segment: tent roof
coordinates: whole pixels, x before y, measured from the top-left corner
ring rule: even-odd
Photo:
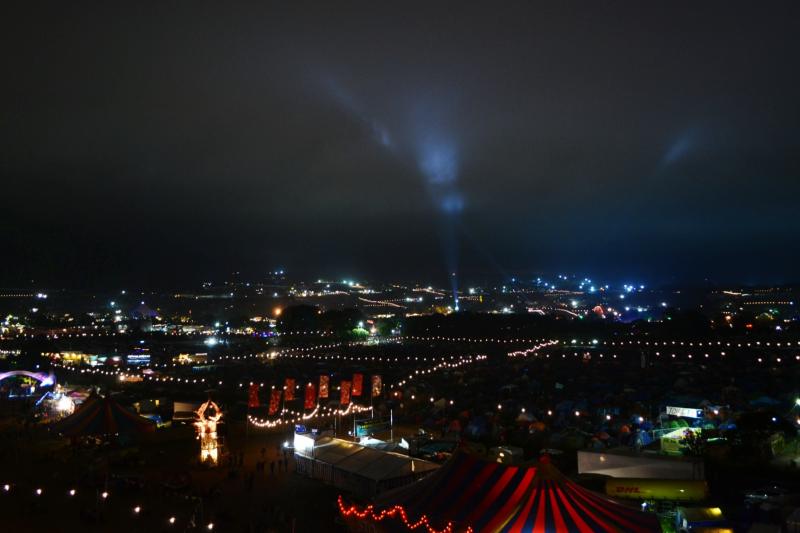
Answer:
[[[661,531],[657,517],[622,505],[606,497],[587,490],[567,479],[547,461],[542,461],[535,467],[521,467],[488,462],[462,452],[457,454],[443,467],[420,481],[384,494],[371,506],[364,509],[344,504],[340,497],[340,510],[344,516],[379,521],[389,518],[399,518],[385,524],[390,528],[394,525],[401,529],[403,522],[408,528],[420,522],[438,530],[451,526],[452,531],[496,532],[517,531],[640,532]]]
[[[325,437],[316,441],[314,448],[314,460],[330,464],[340,469],[377,481],[399,477],[416,472],[422,472],[439,468],[436,464],[395,453],[376,450],[351,442],[329,437]]]
[[[58,432],[66,436],[80,436],[141,433],[154,430],[155,425],[152,421],[138,415],[122,406],[115,400],[109,396],[103,397],[93,392],[72,415],[54,424],[53,428]]]

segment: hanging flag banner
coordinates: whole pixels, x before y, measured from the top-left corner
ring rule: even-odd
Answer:
[[[352,396],[362,396],[363,380],[363,374],[355,373],[352,378]]]
[[[250,384],[249,388],[248,399],[248,408],[257,408],[259,405],[259,394],[258,396],[259,389],[259,385],[254,383],[255,384]]]
[[[321,375],[319,378],[319,398],[329,398],[329,376],[325,375]]]
[[[305,394],[304,409],[314,409],[316,402],[316,388],[313,383],[309,382],[306,386],[305,390]]]
[[[285,383],[285,390],[284,397],[285,401],[290,401],[294,400],[295,384],[295,379],[291,378],[286,378]]]
[[[273,389],[271,392],[269,407],[269,415],[275,415],[277,412],[280,404],[281,392],[279,389]]]
[[[373,375],[371,379],[371,394],[372,398],[380,396],[382,388],[382,380],[380,375]]]
[[[349,404],[350,402],[351,382],[343,380],[341,383],[341,394],[340,403],[343,405]]]

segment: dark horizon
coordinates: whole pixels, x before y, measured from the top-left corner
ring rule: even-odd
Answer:
[[[239,270],[253,279],[279,266],[298,278],[345,276],[445,284],[454,270],[458,280],[505,279],[522,272],[583,273],[619,282],[634,278],[650,284],[797,283],[800,176],[800,74],[800,4],[781,1],[757,12],[747,3],[728,2],[551,6],[524,4],[494,8],[437,5],[420,10],[368,5],[347,9],[199,4],[14,6],[2,36],[6,83],[1,88],[4,120],[0,121],[3,247],[0,286],[107,287],[192,287]]]

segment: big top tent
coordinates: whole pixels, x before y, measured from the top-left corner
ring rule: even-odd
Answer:
[[[357,521],[369,521],[384,531],[402,531],[413,530],[431,533],[488,532],[660,532],[661,528],[655,515],[624,506],[606,497],[583,488],[566,478],[544,456],[535,467],[513,466],[489,462],[459,451],[446,465],[422,480],[383,495],[374,504],[363,507],[347,503],[340,495],[339,501],[340,513],[355,531],[359,529]]]
[[[124,407],[111,397],[92,393],[72,415],[52,425],[55,431],[65,436],[71,437],[113,435],[117,434],[130,435],[146,432],[154,431],[156,425],[151,421],[142,417]]]

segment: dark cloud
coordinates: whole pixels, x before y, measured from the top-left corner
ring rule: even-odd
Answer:
[[[442,280],[449,269],[486,277],[540,269],[571,269],[592,274],[652,279],[697,278],[788,279],[797,260],[800,127],[798,121],[799,10],[795,2],[774,2],[768,7],[724,2],[536,4],[387,6],[374,3],[344,7],[203,2],[171,2],[128,6],[86,3],[20,4],[3,16],[0,151],[5,242],[0,284],[13,284],[33,277],[58,284],[169,283],[219,277],[234,269],[257,275],[280,264],[303,275],[354,275]]]

